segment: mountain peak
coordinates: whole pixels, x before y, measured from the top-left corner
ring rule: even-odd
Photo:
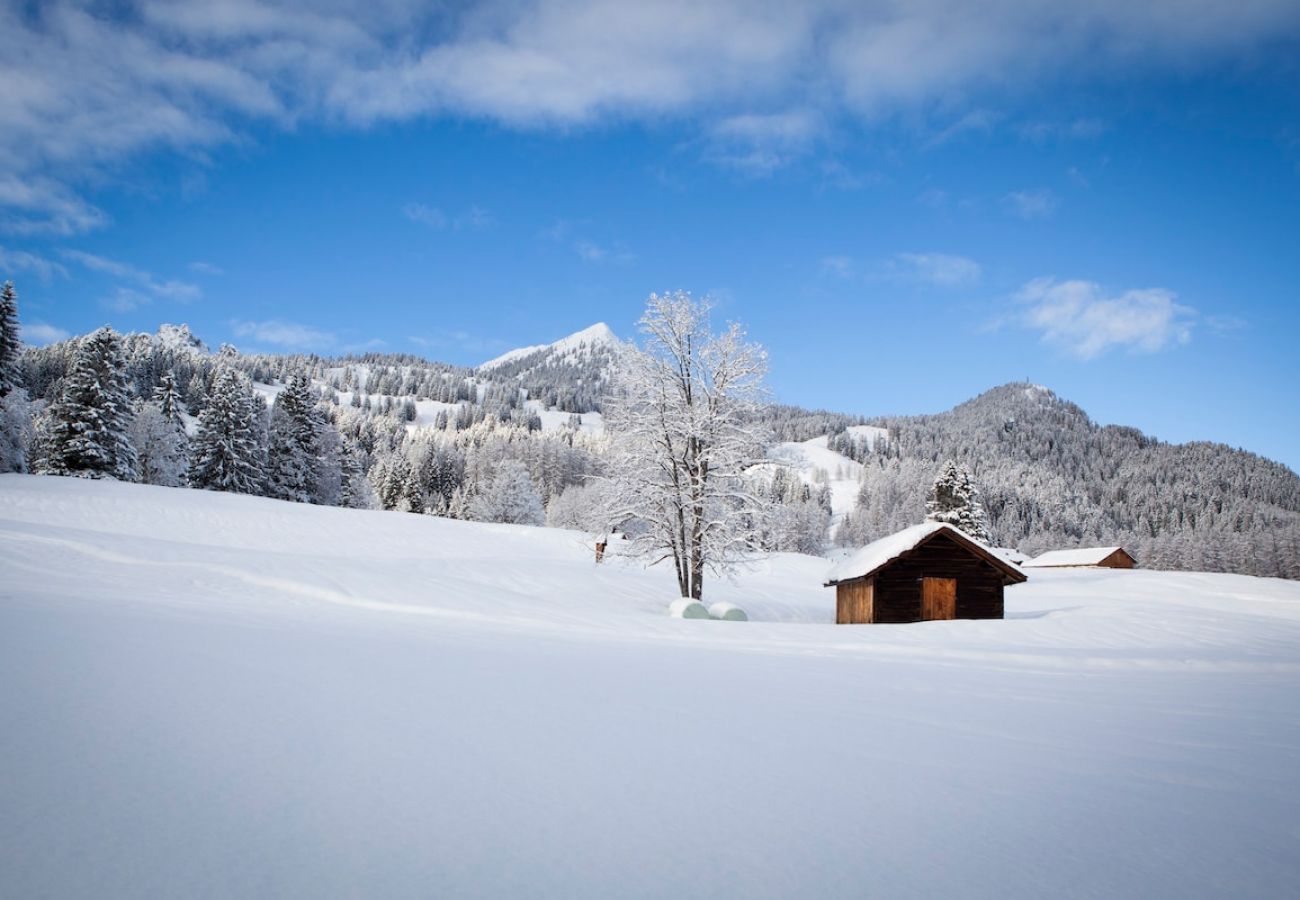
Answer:
[[[549,344],[535,345],[513,349],[480,365],[478,369],[491,369],[545,351],[568,353],[586,347],[613,346],[620,343],[619,339],[605,322],[598,322],[583,329]]]

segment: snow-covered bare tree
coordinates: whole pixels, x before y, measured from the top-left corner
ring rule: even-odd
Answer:
[[[991,542],[987,518],[978,489],[968,468],[949,460],[944,463],[935,481],[926,504],[927,521],[944,523],[954,525],[975,539],[985,543]]]
[[[133,414],[120,338],[111,328],[103,327],[81,341],[59,398],[52,406],[48,453],[45,465],[49,473],[93,478],[108,477],[126,481],[134,480],[137,474],[137,457],[128,435]]]
[[[185,434],[175,421],[171,420],[156,401],[143,401],[136,404],[134,417],[129,430],[131,441],[137,452],[139,480],[144,483],[172,487],[186,486],[188,470],[188,448]]]
[[[767,357],[760,346],[747,342],[743,329],[735,323],[716,336],[709,328],[709,304],[681,291],[663,295],[651,294],[639,325],[645,337],[643,348],[630,347],[620,360],[620,386],[605,406],[612,447],[609,476],[615,518],[640,522],[632,548],[654,563],[671,559],[682,597],[702,598],[705,571],[725,572],[742,554],[758,547],[765,504],[743,473],[762,457],[765,433],[757,415]]]

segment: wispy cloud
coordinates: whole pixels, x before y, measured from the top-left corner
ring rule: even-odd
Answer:
[[[60,252],[67,259],[77,263],[87,269],[134,283],[136,288],[119,287],[113,296],[118,299],[108,301],[109,306],[120,311],[137,308],[153,299],[165,299],[185,303],[200,299],[203,291],[195,284],[174,279],[159,279],[149,272],[127,263],[82,251],[66,249]]]
[[[1058,200],[1055,194],[1045,189],[1014,191],[1007,194],[1002,199],[1004,209],[1010,214],[1028,221],[1050,217],[1055,211],[1058,205]]]
[[[1017,129],[1021,137],[1036,143],[1042,143],[1052,140],[1076,140],[1096,138],[1105,133],[1108,127],[1104,120],[1094,117],[1083,117],[1065,121],[1034,121],[1020,124]]]
[[[635,261],[635,255],[620,244],[609,246],[602,245],[587,239],[579,239],[572,242],[573,249],[582,260],[589,263],[612,263],[621,264]]]
[[[1131,68],[1204,68],[1231,56],[1285,48],[1300,31],[1300,9],[1293,0],[1204,0],[1190,16],[1183,0],[1090,4],[1085,15],[1066,3],[844,3],[839,0],[757,4],[735,0],[673,0],[635,5],[619,0],[492,0],[450,13],[445,5],[351,0],[306,4],[292,0],[180,0],[134,4],[125,16],[117,5],[50,0],[0,5],[6,52],[0,62],[0,227],[15,233],[72,235],[106,224],[105,214],[76,194],[76,185],[114,171],[124,161],[155,150],[194,152],[234,142],[250,124],[287,128],[324,120],[344,127],[439,116],[465,116],[522,128],[568,128],[603,121],[689,120],[707,154],[757,174],[802,151],[826,123],[925,109],[960,98],[983,98],[1009,83],[1029,84],[1047,77],[1076,80]]]
[[[809,151],[824,128],[821,116],[810,110],[791,110],[783,112],[764,114],[746,113],[725,118],[712,125],[706,157],[714,162],[737,170],[751,176],[764,177]]]
[[[1080,359],[1089,360],[1115,349],[1126,349],[1132,352],[1152,353],[1191,341],[1195,309],[1176,303],[1176,293],[1163,288],[1134,289],[1111,295],[1096,283],[1079,280],[1059,282],[1052,278],[1040,278],[1026,284],[1014,298],[1022,307],[1018,318],[1021,324],[1040,333],[1043,340]]]
[[[39,235],[69,236],[97,229],[107,224],[108,218],[103,212],[85,201],[64,185],[48,177],[21,171],[5,172],[5,160],[0,159],[0,231],[21,235]],[[5,149],[4,136],[8,130],[0,128],[0,157]],[[0,114],[3,110],[4,98],[0,95]],[[0,79],[6,74],[0,63]],[[6,82],[8,91],[13,82]]]
[[[450,216],[440,209],[416,202],[410,202],[403,206],[402,213],[409,221],[435,229],[470,230],[483,230],[495,224],[495,219],[489,211],[476,205],[460,215]]]
[[[66,340],[71,336],[70,332],[62,328],[38,321],[34,321],[21,324],[20,337],[24,343],[36,346],[42,346]]]
[[[820,262],[820,270],[822,274],[844,279],[851,277],[855,272],[856,266],[852,258],[841,255],[830,255],[822,258]]]
[[[982,267],[976,261],[960,256],[929,252],[925,253],[899,253],[890,261],[888,269],[894,277],[944,287],[955,287],[978,283],[982,274]]]
[[[414,345],[426,351],[437,351],[451,349],[477,354],[498,353],[509,348],[507,343],[500,339],[483,337],[461,329],[444,329],[429,335],[411,336],[407,339]]]
[[[55,275],[67,278],[68,273],[65,267],[58,263],[41,256],[22,250],[10,250],[0,245],[0,278],[10,278],[14,274],[20,272],[30,272],[43,282],[50,282]]]
[[[198,274],[208,276],[220,276],[225,274],[223,269],[213,264],[202,261],[195,261],[188,264],[189,270]]]
[[[336,336],[332,333],[299,323],[281,320],[248,321],[244,320],[231,320],[230,326],[234,334],[239,337],[248,337],[259,343],[293,350],[324,349],[333,347],[337,342]]]
[[[101,299],[101,305],[114,312],[124,313],[133,311],[152,302],[152,298],[145,294],[132,288],[118,287],[112,293]]]

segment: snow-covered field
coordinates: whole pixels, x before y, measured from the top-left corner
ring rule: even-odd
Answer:
[[[780,554],[731,582],[711,582],[706,600],[731,600],[749,611],[751,623],[672,620],[663,613],[674,592],[671,573],[612,560],[597,567],[583,534],[296,505],[223,494],[5,474],[0,494],[0,896],[9,897],[1170,897],[1292,897],[1300,878],[1300,584],[1243,577],[1134,571],[1034,571],[1028,584],[1008,589],[1006,621],[836,627],[824,560]]]

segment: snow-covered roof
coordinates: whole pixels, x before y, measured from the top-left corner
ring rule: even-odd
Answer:
[[[1050,567],[1091,566],[1100,565],[1104,560],[1117,551],[1122,551],[1123,547],[1115,546],[1110,547],[1082,548],[1070,550],[1059,550],[1046,552],[1023,563],[1024,567]]]
[[[939,532],[945,532],[1012,575],[1018,575],[1022,581],[1026,578],[1019,568],[983,544],[956,527],[944,523],[928,522],[911,527],[868,544],[850,557],[834,566],[827,575],[828,584],[869,576],[890,562],[919,546]]]

